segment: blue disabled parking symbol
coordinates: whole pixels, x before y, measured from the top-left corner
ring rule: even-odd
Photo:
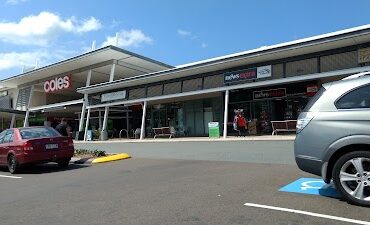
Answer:
[[[322,179],[310,178],[301,178],[279,189],[279,191],[286,192],[300,193],[304,194],[319,195],[328,197],[339,198],[341,197],[341,195],[335,188],[333,184],[326,184]]]

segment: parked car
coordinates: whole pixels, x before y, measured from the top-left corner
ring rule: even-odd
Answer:
[[[61,136],[55,129],[48,127],[26,127],[24,128],[16,128],[8,129],[0,133],[0,165],[7,166],[10,173],[16,173],[22,165],[29,164],[35,164],[51,162],[57,162],[60,167],[64,168],[68,167],[70,160],[74,153],[73,138]]]
[[[321,176],[326,183],[330,183],[332,179],[336,188],[340,191],[344,198],[350,203],[363,206],[370,206],[370,72],[356,74],[339,81],[323,84],[322,87],[315,96],[311,99],[306,107],[300,115],[297,122],[297,134],[294,147],[295,157],[297,164],[301,170],[317,175]]]

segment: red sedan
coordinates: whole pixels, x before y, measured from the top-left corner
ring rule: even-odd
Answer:
[[[8,129],[0,133],[0,165],[7,166],[10,173],[16,173],[23,164],[35,164],[51,162],[57,162],[59,166],[63,168],[68,167],[70,160],[74,153],[73,138],[61,136],[57,131],[50,127],[26,127],[24,128],[16,128]]]

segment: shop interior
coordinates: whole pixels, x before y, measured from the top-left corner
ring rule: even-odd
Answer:
[[[271,121],[297,120],[300,113],[304,108],[308,102],[310,97],[307,93],[307,87],[310,86],[316,85],[316,82],[306,82],[302,83],[278,86],[268,87],[256,89],[239,90],[231,92],[229,105],[228,126],[228,135],[238,135],[239,133],[233,127],[233,121],[235,116],[235,112],[242,111],[242,113],[248,122],[248,130],[250,135],[256,135],[271,134],[272,130]],[[266,95],[266,98],[256,99],[253,93],[256,92],[275,90],[278,89],[283,89],[286,91],[280,96],[270,96]]]

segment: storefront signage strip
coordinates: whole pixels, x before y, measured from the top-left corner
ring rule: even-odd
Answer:
[[[59,91],[66,89],[70,89],[68,88],[72,87],[72,82],[71,75],[65,75],[67,76],[56,77],[50,80],[45,81],[43,86],[46,93],[49,93]]]
[[[369,48],[365,48],[359,49],[358,54],[358,63],[363,63],[370,62],[370,46]]]
[[[101,102],[104,102],[118,100],[127,98],[126,97],[126,90],[121,91],[102,94],[101,97]]]
[[[238,82],[246,80],[250,80],[264,78],[271,77],[272,73],[271,72],[271,65],[266,65],[268,66],[256,67],[258,68],[253,68],[242,70],[224,73],[224,83],[229,83]]]
[[[254,100],[261,99],[275,98],[282,97],[286,97],[286,88],[280,88],[276,89],[264,90],[258,91],[254,91],[253,94],[253,98]]]

